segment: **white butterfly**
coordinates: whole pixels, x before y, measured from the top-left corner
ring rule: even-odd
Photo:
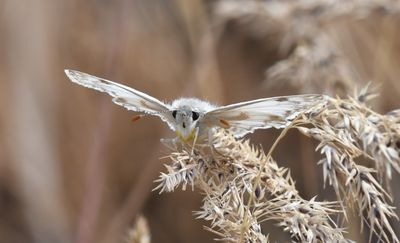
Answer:
[[[210,134],[208,133],[217,127],[229,129],[235,136],[239,138],[257,129],[276,128],[285,128],[296,117],[301,113],[309,111],[313,106],[324,104],[326,100],[325,96],[312,94],[308,95],[299,95],[276,97],[253,100],[219,107],[195,98],[182,98],[175,100],[170,104],[162,102],[156,98],[134,89],[121,84],[87,74],[82,72],[71,70],[65,70],[66,75],[74,82],[83,86],[107,93],[113,97],[113,102],[135,112],[143,112],[152,115],[158,116],[169,125],[172,130],[176,132],[179,138],[184,141],[190,141],[195,137],[199,139],[204,138]]]

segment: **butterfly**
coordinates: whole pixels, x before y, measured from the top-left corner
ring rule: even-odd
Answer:
[[[124,85],[88,74],[79,71],[69,70],[65,70],[66,74],[72,82],[106,93],[113,97],[112,101],[116,104],[120,105],[131,111],[139,112],[160,117],[175,132],[181,141],[190,141],[196,138],[204,138],[208,136],[217,128],[221,128],[228,129],[235,137],[240,138],[258,129],[277,128],[279,129],[287,127],[299,114],[310,111],[314,106],[318,106],[326,102],[326,96],[315,94],[298,95],[275,97],[252,100],[224,106],[217,106],[205,101],[195,98],[180,98],[175,100],[170,103],[165,103],[147,94]]]

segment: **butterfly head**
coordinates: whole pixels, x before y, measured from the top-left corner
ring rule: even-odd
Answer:
[[[200,126],[202,128],[202,120],[207,112],[215,108],[214,106],[207,102],[194,98],[180,98],[173,101],[170,108],[174,121],[173,125],[178,136],[181,140],[186,141],[192,140],[196,135],[197,128],[201,132]]]
[[[195,135],[197,125],[201,115],[200,112],[189,109],[176,109],[172,111],[172,115],[175,121],[175,130],[180,139],[186,141],[193,139]]]

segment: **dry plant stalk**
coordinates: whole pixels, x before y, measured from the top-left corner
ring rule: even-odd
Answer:
[[[141,215],[139,215],[136,220],[134,226],[129,231],[127,237],[125,241],[127,243],[150,243],[151,241],[150,231],[146,218]]]
[[[280,168],[274,160],[268,155],[250,145],[249,141],[236,139],[230,134],[220,130],[215,135],[212,149],[207,145],[197,145],[196,149],[184,148],[171,154],[173,165],[166,165],[168,173],[162,173],[158,181],[160,183],[156,189],[169,192],[173,191],[181,184],[184,190],[188,186],[198,188],[204,196],[204,203],[200,211],[196,213],[197,216],[211,222],[211,227],[205,227],[215,233],[223,240],[230,242],[268,242],[267,236],[261,230],[260,223],[266,220],[275,220],[284,230],[289,232],[293,240],[297,242],[351,242],[343,237],[343,230],[332,221],[329,215],[339,213],[335,203],[327,202],[318,202],[313,199],[308,201],[300,197],[289,174],[287,169]]]
[[[322,92],[331,95],[338,94],[343,95],[348,89],[354,85],[354,81],[361,82],[352,69],[350,64],[345,60],[327,35],[319,33],[319,35],[310,40],[301,42],[297,44],[292,54],[286,59],[280,61],[275,64],[266,70],[267,84],[268,87],[283,87],[289,85],[298,89],[305,93]]]
[[[248,140],[238,140],[226,131],[219,131],[214,135],[212,148],[207,144],[196,145],[195,149],[185,146],[180,150],[175,151],[169,156],[174,163],[166,166],[168,172],[161,174],[157,188],[168,192],[174,191],[180,184],[184,190],[188,186],[199,189],[204,196],[204,203],[197,216],[211,222],[211,227],[205,227],[215,233],[223,240],[230,242],[268,242],[267,237],[261,230],[260,223],[266,220],[275,220],[284,230],[289,232],[294,242],[351,242],[343,236],[344,232],[331,218],[332,214],[339,215],[355,204],[364,225],[365,223],[370,229],[370,242],[374,233],[380,242],[399,242],[390,222],[390,218],[398,219],[393,208],[388,202],[391,198],[384,188],[373,175],[378,170],[379,179],[391,179],[393,167],[399,173],[400,163],[399,155],[400,145],[400,114],[398,110],[382,116],[368,108],[364,102],[373,96],[364,88],[357,97],[344,100],[327,97],[327,105],[321,109],[321,106],[304,114],[291,124],[303,133],[320,141],[317,148],[325,156],[319,162],[323,167],[324,180],[334,187],[342,209],[334,202],[318,202],[313,199],[308,201],[300,197],[289,174],[288,169],[280,168],[270,155],[274,147],[267,155],[261,150],[251,146]],[[362,159],[367,159],[374,162],[375,170],[355,163]],[[285,135],[284,131],[277,140],[278,141]]]
[[[325,157],[319,162],[323,167],[324,180],[334,187],[338,198],[343,198],[345,205],[355,203],[360,216],[371,229],[370,240],[374,232],[381,242],[399,242],[388,218],[398,218],[394,211],[394,207],[390,206],[388,202],[391,198],[380,183],[384,179],[391,179],[393,169],[400,173],[400,133],[399,112],[395,111],[382,116],[368,108],[365,103],[372,96],[365,87],[356,98],[342,99],[330,99],[326,108],[318,114],[309,117],[305,116],[295,125],[301,132],[320,141],[318,148]],[[373,162],[375,169],[371,169],[357,164],[356,160],[368,159]],[[374,171],[378,172],[379,183],[373,176]]]
[[[278,35],[280,39],[278,45],[284,58],[266,70],[266,85],[271,86],[282,86],[291,85],[306,93],[320,92],[330,95],[346,95],[346,90],[353,87],[355,83],[362,83],[363,81],[353,69],[351,64],[344,58],[345,56],[335,44],[327,30],[332,23],[347,19],[363,19],[373,16],[399,16],[400,10],[400,5],[398,1],[388,0],[377,1],[373,0],[348,0],[344,1],[336,0],[304,0],[292,1],[288,0],[274,1],[266,1],[248,0],[244,1],[222,0],[217,3],[214,12],[220,23],[224,24],[234,19],[245,23],[247,29],[253,30],[256,36],[264,35],[269,36]]]

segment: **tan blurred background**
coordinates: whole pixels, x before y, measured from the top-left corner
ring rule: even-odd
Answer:
[[[103,242],[122,242],[138,214],[143,214],[148,222],[153,242],[210,242],[216,236],[201,228],[208,223],[195,219],[192,213],[201,206],[201,196],[194,192],[177,192],[159,195],[153,182],[164,169],[167,151],[159,142],[159,138],[175,136],[157,117],[147,117],[133,124],[130,120],[133,114],[111,103],[109,96],[72,84],[63,73],[64,68],[75,69],[123,83],[166,101],[182,96],[194,96],[219,104],[225,104],[264,97],[310,92],[324,93],[343,96],[363,87],[370,81],[380,95],[372,104],[381,114],[400,107],[400,19],[397,11],[380,8],[369,10],[364,13],[347,13],[342,15],[325,17],[318,12],[298,12],[302,19],[279,17],[281,9],[277,9],[275,19],[264,15],[261,8],[241,8],[226,1],[173,0],[169,1],[99,0],[78,1],[44,0],[28,1],[0,0],[0,242],[20,243],[75,242],[80,243]],[[321,170],[316,164],[318,157],[314,152],[313,142],[292,131],[274,154],[280,166],[290,167],[298,189],[306,199],[318,195],[319,200],[334,200],[331,189],[323,189]],[[275,79],[267,69],[285,59],[306,70],[288,72]],[[349,237],[358,242],[367,242],[369,232],[359,233],[359,218],[350,216]],[[255,144],[261,144],[267,150],[278,131],[259,131],[251,136]],[[263,229],[274,243],[290,241],[272,222]],[[336,48],[333,55],[317,66],[312,63],[321,50],[329,50],[326,46],[313,48],[315,43],[329,44]],[[394,204],[399,206],[400,193],[397,186],[393,188]],[[399,181],[397,173],[392,184],[398,185]],[[399,232],[399,222],[393,222],[395,229]],[[333,59],[338,61],[330,66]],[[286,83],[284,79],[294,79]]]

